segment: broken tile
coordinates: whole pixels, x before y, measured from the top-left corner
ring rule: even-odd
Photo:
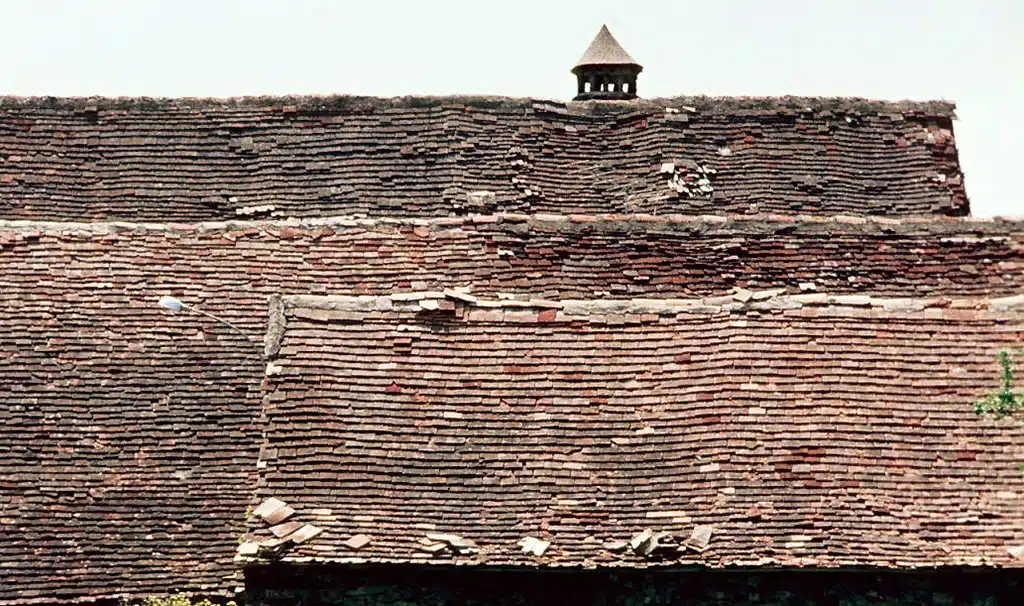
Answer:
[[[542,556],[546,551],[550,545],[550,541],[541,540],[531,536],[526,536],[517,543],[521,546],[523,554],[538,556]]]
[[[442,533],[427,533],[426,538],[433,541],[437,541],[449,544],[455,546],[474,546],[473,542],[458,535]]]
[[[438,542],[439,543],[422,544],[418,546],[418,549],[425,551],[429,553],[436,554],[449,548],[446,543]]]
[[[266,516],[272,512],[282,507],[286,507],[286,503],[276,498],[270,497],[258,506],[253,512],[253,514],[265,519]]]
[[[343,542],[343,545],[353,550],[358,550],[371,543],[372,539],[369,535],[363,534],[357,534]]]

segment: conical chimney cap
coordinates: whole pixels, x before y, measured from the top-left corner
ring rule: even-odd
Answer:
[[[631,65],[640,66],[622,47],[609,30],[606,25],[602,25],[600,30],[574,68],[597,65]]]

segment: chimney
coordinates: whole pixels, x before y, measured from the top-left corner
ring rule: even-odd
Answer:
[[[578,88],[575,100],[626,100],[636,98],[637,75],[644,69],[626,52],[612,35],[604,24],[597,35],[571,72],[577,76]]]

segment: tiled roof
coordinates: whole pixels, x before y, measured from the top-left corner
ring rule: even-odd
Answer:
[[[216,323],[196,315],[169,315],[154,304],[160,295],[173,295],[231,322],[257,342],[265,337],[268,296],[303,293],[377,295],[469,285],[483,297],[519,291],[560,299],[615,297],[666,298],[727,295],[742,287],[758,291],[783,286],[791,296],[819,292],[925,298],[934,306],[956,297],[1006,297],[1022,291],[1022,222],[948,219],[859,219],[847,217],[626,217],[482,216],[446,219],[251,221],[191,224],[0,222],[0,426],[0,520],[6,535],[0,543],[0,603],[65,601],[180,591],[231,595],[239,581],[233,559],[257,473],[264,350]],[[978,352],[979,370],[989,351]]]
[[[944,218],[969,212],[952,132],[952,104],[826,99],[685,98],[593,104],[490,98],[402,98],[301,97],[230,100],[0,99],[0,427],[0,604],[69,602],[183,592],[230,597],[242,582],[237,556],[268,531],[245,507],[278,496],[296,509],[288,527],[310,538],[284,554],[287,560],[452,562],[524,564],[642,566],[656,561],[606,544],[647,529],[681,534],[658,538],[708,549],[653,554],[662,563],[841,566],[1011,565],[1006,548],[1024,546],[1021,523],[1020,430],[971,416],[969,402],[991,386],[993,350],[1021,338],[1024,222]],[[200,315],[170,315],[155,303],[170,294],[235,325],[241,334]]]
[[[323,533],[283,554],[285,561],[458,562],[483,564],[635,566],[686,564],[718,567],[737,565],[919,567],[954,565],[1021,566],[1007,551],[1024,545],[1024,427],[976,417],[969,403],[993,385],[993,354],[1024,339],[1024,297],[992,301],[957,299],[941,304],[857,296],[742,294],[705,300],[563,301],[478,300],[453,292],[389,297],[285,297],[272,323],[259,498],[277,497],[297,511],[292,521],[321,528]],[[665,546],[645,557],[624,544],[649,529]],[[522,553],[525,536],[548,543],[542,555]],[[357,550],[344,544],[360,533],[371,540]],[[270,535],[256,520],[249,526],[259,541]]]
[[[0,218],[71,220],[106,219],[184,221],[244,218],[367,214],[373,216],[450,216],[476,212],[643,213],[743,213],[747,212],[964,215],[969,211],[952,132],[953,105],[942,103],[886,103],[849,99],[715,99],[699,97],[597,104],[486,98],[414,98],[393,100],[338,97],[231,100],[0,99]]]

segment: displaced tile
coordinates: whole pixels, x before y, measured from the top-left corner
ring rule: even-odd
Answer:
[[[268,514],[278,509],[286,506],[286,503],[276,498],[270,497],[258,506],[253,512],[253,514],[265,519]]]
[[[732,296],[732,298],[739,302],[744,303],[752,299],[754,293],[752,291],[745,289],[737,289]]]
[[[426,538],[430,540],[445,543],[453,547],[463,549],[471,549],[476,547],[476,545],[473,541],[454,534],[432,533],[427,533]]]
[[[260,546],[257,542],[247,541],[240,544],[237,549],[237,555],[244,556],[253,556],[257,554],[259,550]]]
[[[438,543],[422,544],[418,545],[418,549],[425,551],[432,554],[436,554],[448,549],[448,544],[441,542],[436,542]]]
[[[445,289],[443,292],[446,297],[473,304],[477,302],[478,298],[465,292],[454,289]]]
[[[550,541],[541,540],[531,536],[526,536],[517,543],[521,546],[522,553],[537,556],[542,556],[546,551],[550,545]]]
[[[324,531],[320,528],[310,524],[306,524],[284,539],[296,544],[301,544],[306,542],[317,536]]]
[[[263,516],[263,518],[266,523],[271,525],[280,523],[292,516],[295,512],[295,510],[287,506],[281,506]]]
[[[372,538],[366,534],[357,534],[346,540],[342,544],[352,550],[359,550],[372,542]]]
[[[303,526],[302,522],[293,521],[271,526],[270,529],[271,533],[278,538],[283,538],[291,534]]]
[[[693,530],[690,537],[683,543],[687,546],[697,551],[703,551],[707,548],[714,530],[712,526],[704,525],[698,525]]]
[[[654,535],[653,531],[649,529],[646,529],[633,536],[629,543],[631,549],[635,552],[640,552],[647,548],[652,540]]]

